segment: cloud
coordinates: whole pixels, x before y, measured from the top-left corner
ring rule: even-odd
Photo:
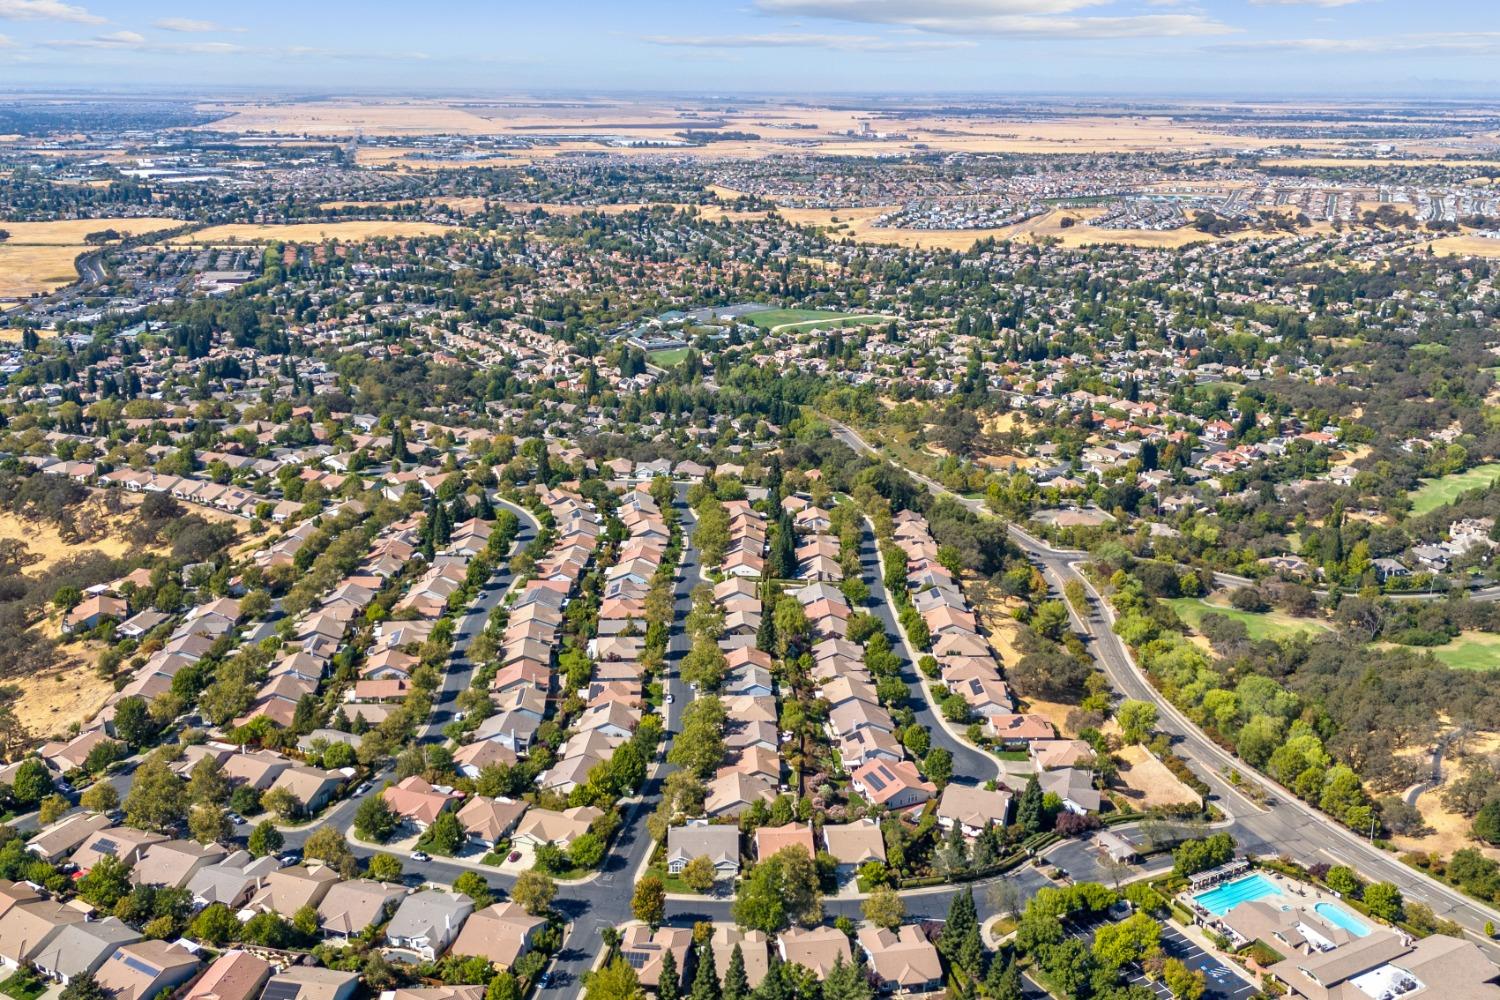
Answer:
[[[877,52],[907,52],[949,50],[975,47],[975,42],[955,40],[892,40],[870,35],[845,35],[790,33],[766,33],[714,36],[669,36],[665,35],[645,36],[643,40],[655,45],[692,48],[823,48],[840,51]]]
[[[1008,37],[1097,38],[1180,37],[1230,34],[1237,29],[1199,13],[1150,14],[1117,16],[1076,16],[1075,12],[1105,3],[1109,0],[756,0],[756,9],[765,14],[814,17],[860,23],[894,25],[932,33]]]
[[[1253,6],[1311,6],[1327,8],[1341,7],[1363,2],[1363,0],[1248,0]]]
[[[1319,38],[1279,39],[1218,44],[1210,47],[1217,51],[1244,52],[1284,51],[1321,55],[1417,55],[1428,54],[1489,55],[1500,54],[1500,32],[1433,33],[1389,36],[1342,38]]]
[[[105,18],[92,14],[83,8],[53,0],[0,0],[0,19],[27,20],[52,20],[86,24],[100,24],[105,22]]]
[[[207,33],[242,32],[247,29],[241,28],[224,26],[212,21],[175,17],[166,17],[154,21],[152,26],[163,30],[180,33]]]
[[[219,55],[240,53],[247,51],[244,47],[225,42],[154,42],[135,31],[121,30],[83,39],[71,39],[51,40],[43,44],[55,48],[79,48],[171,54],[198,54]]]

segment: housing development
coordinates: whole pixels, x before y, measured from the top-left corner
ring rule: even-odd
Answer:
[[[1500,999],[1500,306],[1500,110],[1488,104],[701,99],[96,99],[67,94],[0,102],[0,994],[23,1000],[519,1000],[843,1000],[891,995],[1077,1000]]]

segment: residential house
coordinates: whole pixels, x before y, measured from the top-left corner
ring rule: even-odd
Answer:
[[[848,937],[840,930],[830,925],[811,928],[792,927],[781,932],[778,941],[778,951],[784,962],[800,965],[812,972],[822,982],[840,960],[845,964],[851,964],[853,960]]]
[[[192,979],[201,961],[195,954],[176,944],[153,940],[142,940],[121,946],[101,965],[95,977],[98,986],[115,1000],[150,1000],[163,990],[169,990]]]
[[[670,874],[679,875],[688,862],[699,857],[707,857],[712,862],[716,878],[735,878],[740,869],[739,830],[738,825],[713,825],[699,821],[668,829],[667,843],[667,869]]]
[[[257,1000],[261,995],[261,991],[271,974],[274,967],[262,958],[240,949],[231,949],[221,954],[191,987],[181,1000]]]
[[[944,980],[942,965],[937,949],[917,925],[907,924],[895,930],[877,927],[865,927],[858,932],[857,941],[866,958],[868,968],[878,977],[881,991],[917,994],[937,992],[943,988]]]
[[[535,937],[547,925],[544,918],[531,915],[517,903],[507,900],[473,912],[464,924],[450,950],[453,955],[482,957],[502,968],[509,968],[532,947]]]
[[[474,909],[473,902],[467,896],[434,890],[423,890],[407,896],[402,900],[385,930],[386,941],[391,947],[415,952],[428,962],[445,953],[457,937],[462,926]]]

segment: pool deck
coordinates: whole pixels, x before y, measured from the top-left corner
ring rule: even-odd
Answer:
[[[1256,868],[1254,872],[1275,886],[1280,892],[1279,896],[1261,896],[1261,900],[1274,899],[1282,905],[1304,910],[1324,921],[1338,924],[1316,911],[1315,907],[1320,903],[1330,905],[1346,912],[1350,918],[1366,928],[1367,932],[1384,925],[1347,907],[1337,895],[1270,870]],[[1199,925],[1229,939],[1238,948],[1250,942],[1239,940],[1239,936],[1219,917],[1197,902],[1192,892],[1179,893],[1178,899],[1192,914]]]

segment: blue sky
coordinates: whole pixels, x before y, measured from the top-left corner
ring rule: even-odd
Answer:
[[[988,94],[1446,96],[1500,95],[1500,3],[1495,0],[1013,0],[544,0],[537,2],[275,0],[215,5],[177,0],[0,0],[0,87],[88,86],[135,91],[147,86],[191,91],[252,88],[276,92],[373,92],[670,91],[698,95],[741,92],[825,93],[952,92]]]

